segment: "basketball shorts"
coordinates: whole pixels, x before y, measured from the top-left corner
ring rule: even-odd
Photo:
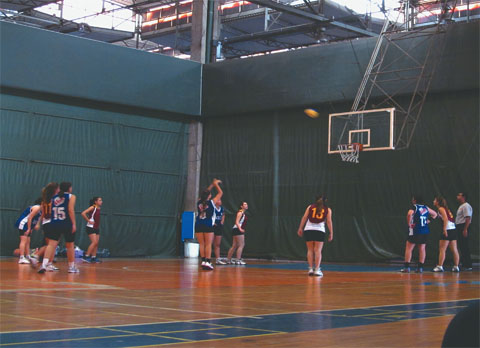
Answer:
[[[447,230],[447,238],[443,233],[443,232],[441,233],[440,240],[455,241],[457,240],[457,230],[455,229],[450,229],[452,230]]]
[[[91,227],[88,227],[87,225],[86,230],[86,231],[88,235],[95,234],[99,235],[99,229],[95,229]]]
[[[203,224],[196,223],[195,226],[195,233],[213,233],[214,231],[214,230],[213,226],[210,226]]]
[[[415,234],[407,237],[409,238],[407,239],[410,243],[417,244],[426,244],[428,239],[428,234]]]
[[[31,235],[31,234],[27,236],[25,233],[26,233],[26,230],[18,229],[20,238],[22,236],[30,237]]]
[[[323,242],[325,241],[325,237],[326,233],[318,230],[304,230],[304,238],[306,242],[312,241]]]
[[[222,236],[224,231],[224,229],[223,225],[219,224],[220,225],[214,225],[213,227],[214,235],[217,236]]]
[[[245,235],[244,234],[246,233],[242,233],[238,228],[233,228],[232,231],[233,236]]]
[[[49,236],[46,235],[47,238],[57,241],[59,241],[60,238],[63,233],[65,240],[65,242],[70,243],[75,241],[75,235],[72,231],[72,226],[70,225],[51,225],[49,229]]]

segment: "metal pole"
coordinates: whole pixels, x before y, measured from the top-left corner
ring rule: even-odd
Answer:
[[[207,0],[207,20],[206,41],[206,48],[205,63],[210,63],[212,56],[211,58],[212,38],[213,30],[214,12],[215,4],[214,0]]]
[[[467,23],[470,22],[470,5],[469,7],[470,3],[470,0],[467,0]]]

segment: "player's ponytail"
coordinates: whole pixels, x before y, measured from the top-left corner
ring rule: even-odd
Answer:
[[[207,201],[211,193],[210,190],[207,189],[203,191],[202,192],[200,196],[200,201],[202,205],[206,204]]]
[[[89,201],[89,205],[91,206],[95,205],[96,207],[96,201],[101,197],[94,197]]]
[[[327,198],[323,195],[321,195],[316,197],[315,205],[317,209],[317,211],[321,211],[324,207],[328,207],[326,206]]]
[[[73,185],[69,182],[64,182],[60,183],[60,188],[59,197],[63,197],[66,191],[67,193],[72,186]]]
[[[48,218],[50,217],[51,209],[51,201],[57,190],[59,186],[57,183],[53,182],[50,183],[42,189],[42,197],[41,208],[44,213],[44,218]]]
[[[447,203],[445,198],[441,196],[436,196],[435,199],[437,202],[439,207],[442,207],[446,209],[447,211],[448,209]]]

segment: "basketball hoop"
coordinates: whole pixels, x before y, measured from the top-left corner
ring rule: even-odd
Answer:
[[[355,163],[359,163],[359,155],[361,150],[362,152],[363,148],[363,144],[359,143],[353,143],[351,144],[340,144],[337,146],[338,150],[340,153],[342,161],[347,162]]]

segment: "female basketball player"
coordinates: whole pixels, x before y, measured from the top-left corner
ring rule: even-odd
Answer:
[[[454,265],[451,272],[459,272],[460,270],[458,266],[459,264],[459,254],[457,248],[457,237],[456,228],[453,215],[449,209],[446,201],[443,197],[437,196],[433,203],[438,210],[438,214],[441,218],[443,223],[442,230],[442,234],[439,241],[439,257],[437,266],[433,270],[433,272],[444,272],[443,265],[445,258],[446,250],[448,246],[449,246],[453,256]]]
[[[236,215],[236,219],[232,231],[233,236],[233,240],[232,247],[229,249],[227,257],[228,261],[227,262],[231,264],[244,265],[246,264],[241,257],[245,243],[245,230],[247,219],[245,212],[248,208],[247,202],[242,202],[238,211]],[[236,251],[236,259],[231,258]]]
[[[329,232],[328,241],[331,242],[333,238],[332,210],[326,204],[327,200],[324,196],[319,196],[314,203],[308,206],[301,220],[297,233],[300,237],[304,236],[307,248],[307,258],[309,266],[308,276],[323,276],[320,266],[322,257],[322,251],[326,233],[325,224],[326,222]]]
[[[198,212],[195,224],[195,236],[199,242],[200,254],[202,261],[201,265],[203,269],[209,270],[213,270],[213,266],[211,263],[211,254],[212,244],[214,237],[214,229],[213,229],[215,217],[214,212],[214,206],[219,199],[221,199],[223,192],[219,185],[221,181],[217,179],[214,179],[207,189],[203,191],[200,198],[197,203],[197,208]],[[217,192],[216,196],[212,199],[211,189],[215,188]]]
[[[42,265],[39,270],[38,272],[41,273],[45,272],[46,270],[51,271],[55,271],[59,269],[52,264],[54,257],[55,249],[51,258],[46,255],[46,251],[48,247],[49,242],[51,215],[51,201],[53,197],[59,192],[59,186],[56,182],[51,182],[45,186],[42,190],[41,217],[37,224],[42,226],[46,247],[42,247],[34,256],[37,260],[43,255]],[[46,266],[42,266],[44,262]]]
[[[428,224],[430,215],[434,219],[437,217],[437,213],[433,210],[424,204],[423,198],[415,194],[412,199],[413,208],[408,211],[407,216],[407,221],[409,234],[406,242],[405,253],[405,259],[404,268],[399,272],[406,273],[410,273],[410,260],[411,262],[413,248],[418,244],[419,259],[416,271],[418,273],[422,273],[426,255],[426,244],[429,232],[429,228]]]
[[[38,230],[37,223],[40,218],[41,214],[41,209],[40,205],[41,201],[41,197],[35,201],[34,205],[27,207],[23,212],[15,224],[19,231],[20,238],[20,242],[19,247],[20,257],[18,263],[21,264],[31,264],[30,255],[30,241],[31,237],[32,229]],[[33,260],[34,263],[36,260]]]
[[[79,270],[75,266],[74,242],[76,229],[76,223],[74,209],[76,200],[76,196],[72,194],[72,185],[68,182],[62,182],[60,185],[60,192],[51,199],[51,219],[48,238],[50,238],[42,265],[38,273],[44,273],[48,264],[48,260],[53,258],[55,250],[61,235],[64,235],[67,252],[68,266],[68,273],[79,273]]]
[[[87,221],[86,231],[88,235],[91,242],[85,254],[82,258],[83,261],[89,263],[101,263],[101,260],[97,259],[96,256],[98,248],[99,240],[100,211],[103,201],[101,197],[93,197],[90,201],[90,207],[85,210],[81,213],[82,217]]]
[[[224,223],[225,217],[221,199],[218,199],[216,202],[214,207],[215,211],[214,235],[214,252],[216,259],[216,265],[225,265],[226,263],[220,256],[220,246],[224,230]]]

